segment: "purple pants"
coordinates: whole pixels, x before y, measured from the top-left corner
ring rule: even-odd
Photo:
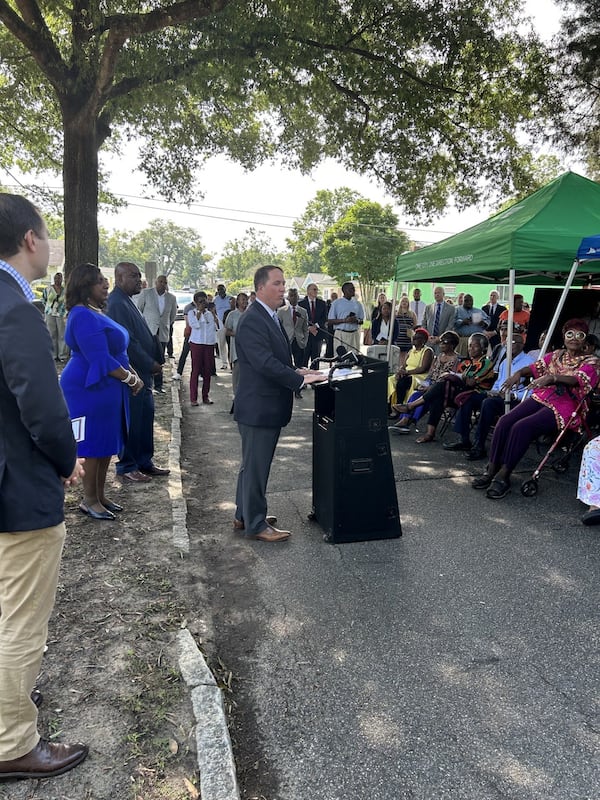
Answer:
[[[496,426],[492,440],[490,452],[490,462],[497,466],[506,466],[511,472],[526,452],[529,446],[538,436],[557,433],[557,426],[553,411],[549,408],[530,398],[519,404],[507,414],[501,417]]]

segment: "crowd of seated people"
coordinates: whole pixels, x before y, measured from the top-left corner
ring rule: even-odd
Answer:
[[[388,429],[394,433],[408,433],[423,415],[429,413],[426,430],[416,439],[417,443],[433,442],[444,408],[456,408],[452,427],[459,437],[443,446],[448,451],[464,451],[466,460],[474,461],[486,458],[487,442],[493,430],[486,472],[472,480],[472,488],[483,491],[489,499],[503,499],[511,491],[511,475],[533,441],[541,437],[554,441],[562,429],[580,430],[588,411],[587,398],[600,380],[600,339],[590,332],[586,320],[570,319],[562,327],[563,345],[539,358],[548,331],[541,332],[537,348],[524,352],[530,313],[520,294],[514,296],[511,350],[511,371],[507,374],[508,309],[499,306],[496,322],[492,315],[493,305],[499,299],[494,291],[483,310],[487,318],[472,309],[471,297],[456,307],[462,322],[437,336],[438,354],[426,344],[430,335],[424,328],[416,328],[404,367],[396,373],[396,403],[391,407],[398,420]],[[600,435],[586,446],[582,460],[577,497],[590,506],[581,519],[586,526],[600,524]],[[460,356],[459,331],[475,321],[483,331],[469,336],[467,359]]]
[[[454,418],[453,428],[460,438],[454,442],[445,443],[444,448],[451,451],[468,451],[467,459],[476,460],[485,457],[485,444],[488,435],[497,418],[501,416],[505,409],[505,394],[500,390],[507,378],[507,351],[505,346],[499,364],[496,380],[489,391],[472,392],[460,405]],[[515,371],[530,364],[535,361],[529,354],[524,352],[525,339],[523,333],[513,333],[511,371]],[[519,383],[510,394],[509,400],[510,408],[514,408],[521,400],[526,390],[525,378],[521,378]],[[472,415],[479,410],[479,417],[472,444],[470,435]]]
[[[562,327],[563,347],[549,353],[534,363],[520,368],[511,374],[501,387],[501,391],[512,391],[525,378],[533,378],[528,388],[531,392],[529,397],[499,419],[492,438],[489,462],[485,473],[472,482],[473,489],[485,490],[489,499],[503,499],[511,490],[510,478],[512,473],[532,442],[537,438],[544,435],[554,437],[564,428],[580,430],[587,410],[586,398],[598,382],[600,375],[600,360],[590,351],[594,344],[587,341],[588,326],[582,319],[570,319]]]
[[[456,372],[460,357],[456,350],[459,342],[459,336],[452,331],[448,331],[439,339],[440,351],[434,358],[429,372],[425,375],[418,377],[416,384],[416,390],[409,395],[407,404],[394,404],[394,411],[402,414],[394,425],[390,426],[389,430],[395,433],[409,433],[411,424],[416,424],[425,409],[424,402],[419,402],[427,391],[435,384],[443,380],[445,375]]]
[[[399,404],[394,408],[403,415],[411,416],[418,407],[422,406],[422,414],[429,412],[425,434],[416,439],[417,443],[422,444],[434,441],[436,429],[445,408],[452,405],[460,404],[461,400],[468,397],[473,393],[483,392],[490,388],[494,379],[491,361],[487,356],[488,340],[484,333],[474,333],[468,340],[468,358],[458,361],[455,371],[446,372],[419,397],[404,404]],[[448,332],[439,339],[447,339]]]

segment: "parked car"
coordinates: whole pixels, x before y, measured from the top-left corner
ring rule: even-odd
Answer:
[[[177,306],[176,319],[180,320],[184,319],[184,309],[187,305],[193,301],[193,293],[189,292],[174,292],[177,302]]]

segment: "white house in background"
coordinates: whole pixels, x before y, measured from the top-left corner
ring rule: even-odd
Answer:
[[[296,278],[292,280],[301,281],[299,288],[299,293],[302,298],[306,293],[306,287],[313,283],[317,285],[319,290],[319,296],[325,300],[329,300],[333,291],[337,292],[340,296],[340,288],[335,278],[323,273],[308,273],[304,279]]]

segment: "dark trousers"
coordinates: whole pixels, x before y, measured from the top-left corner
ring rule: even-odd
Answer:
[[[291,343],[291,347],[293,363],[295,368],[299,368],[303,367],[304,363],[304,348],[300,347],[300,346],[294,337]]]
[[[163,385],[163,375],[162,370],[153,377],[154,384],[154,388],[157,390],[162,389]],[[160,347],[162,348],[163,360],[167,346],[167,342],[160,342]]]
[[[307,345],[304,352],[303,366],[309,366],[313,361],[321,356],[321,352],[323,348],[323,342],[327,337],[321,332],[319,332],[315,335],[309,334]]]
[[[116,471],[119,475],[129,472],[151,467],[154,451],[153,433],[154,413],[154,400],[151,389],[147,385],[136,396],[130,395],[129,416],[129,429],[124,448],[119,455],[119,459],[116,464]]]
[[[174,354],[173,347],[173,324],[171,324],[169,331],[169,339],[166,345],[167,354],[169,358],[173,358]]]
[[[463,442],[468,442],[470,438],[471,419],[473,412],[480,408],[486,397],[486,394],[482,392],[474,392],[460,407],[454,419],[454,429],[460,436]]]
[[[190,402],[197,402],[198,396],[198,382],[200,375],[203,379],[202,392],[203,401],[209,400],[209,395],[211,380],[215,365],[215,360],[214,345],[210,345],[190,343],[190,349],[192,361],[192,369],[190,381]]]
[[[325,357],[329,358],[333,357],[334,351],[334,337],[333,339],[334,330],[333,325],[328,324],[327,329],[330,335],[326,337],[326,348]]]
[[[474,447],[484,449],[487,438],[492,427],[498,418],[504,414],[504,398],[499,396],[487,396],[484,400],[481,406],[479,419],[474,436]],[[518,401],[511,399],[511,409],[517,405]]]
[[[541,435],[554,435],[558,431],[553,411],[547,407],[530,398],[519,404],[512,410],[498,421],[493,436],[490,453],[490,462],[498,467],[505,465],[511,472],[526,452],[531,442]]]
[[[435,383],[427,390],[423,396],[423,414],[429,412],[427,423],[435,428],[440,420],[446,404],[446,381],[440,381]]]
[[[182,375],[188,355],[190,350],[188,338],[184,338],[182,349],[179,359],[177,369],[177,374]]]
[[[266,518],[267,512],[266,490],[272,461],[280,433],[280,429],[251,426],[238,423],[242,446],[242,459],[238,476],[236,495],[236,519],[244,521],[246,535],[254,535],[264,530],[267,526]]]

